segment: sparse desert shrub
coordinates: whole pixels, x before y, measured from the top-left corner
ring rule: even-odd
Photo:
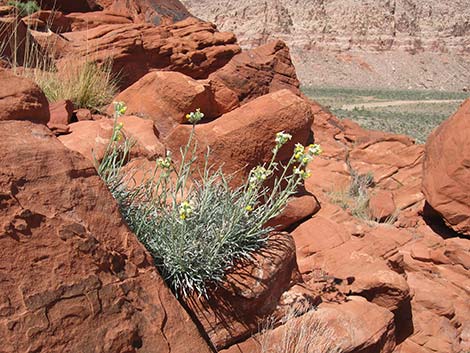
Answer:
[[[348,189],[329,193],[332,201],[344,209],[350,211],[352,215],[358,218],[369,221],[372,220],[370,215],[369,204],[370,198],[369,189],[373,184],[373,176],[371,173],[361,174],[350,168],[350,173],[352,179]]]
[[[281,333],[273,331],[274,327],[273,321],[269,321],[263,328],[259,340],[261,348],[261,353],[336,353],[340,352],[339,345],[332,329],[323,323],[311,313],[307,313],[301,318],[296,318],[300,315],[292,309],[282,320],[283,327]]]
[[[181,161],[178,167],[170,155],[157,159],[154,170],[147,173],[143,182],[137,185],[133,180],[134,171],[125,172],[123,168],[133,143],[127,139],[122,140],[122,125],[115,123],[114,132],[98,171],[119,204],[122,214],[128,225],[153,256],[155,264],[176,295],[185,295],[195,292],[206,296],[208,287],[223,280],[226,272],[237,260],[245,259],[262,246],[273,228],[265,227],[266,222],[281,213],[289,197],[296,192],[297,188],[310,173],[306,168],[307,163],[321,151],[319,145],[304,146],[297,144],[294,153],[286,165],[276,162],[278,151],[292,136],[283,132],[277,133],[271,162],[252,169],[245,184],[233,189],[229,186],[229,179],[220,168],[215,169],[208,165],[208,151],[203,170],[195,168],[196,143],[194,139],[195,124],[204,116],[199,110],[186,116],[193,125],[192,132],[186,145],[180,149]],[[116,118],[126,110],[123,104],[115,103]],[[269,189],[265,183],[269,179],[275,183]]]
[[[18,14],[20,17],[24,17],[32,14],[40,10],[40,8],[36,2],[37,1],[29,1],[25,3],[20,1],[8,1],[6,5],[13,6],[17,9]]]
[[[66,99],[71,100],[77,108],[87,108],[93,110],[99,110],[110,103],[117,92],[118,88],[117,84],[118,78],[112,71],[112,62],[110,61],[100,64],[90,61],[82,62],[70,62],[66,69],[57,70],[53,67],[49,66],[37,68],[27,73],[41,88],[50,102],[54,102]]]
[[[55,56],[53,39],[49,42],[40,47],[29,33],[30,27],[24,28],[22,21],[17,19],[12,23],[0,25],[0,58],[5,59],[16,74],[29,78],[36,82],[41,87],[50,103],[65,99],[71,100],[77,108],[86,108],[98,111],[109,104],[118,91],[118,75],[113,73],[113,63],[111,59],[101,63],[97,63],[91,58],[85,58],[81,60],[71,60],[64,64],[58,69],[53,60]]]

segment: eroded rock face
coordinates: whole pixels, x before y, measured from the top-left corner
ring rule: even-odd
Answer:
[[[244,48],[254,48],[276,38],[285,41],[291,49],[299,76],[304,84],[332,87],[399,87],[406,89],[411,85],[415,87],[453,90],[469,85],[469,46],[470,28],[466,20],[470,13],[466,1],[443,2],[438,0],[398,0],[394,1],[374,0],[280,0],[276,1],[254,0],[181,0],[196,17],[216,23],[220,30],[233,31]],[[453,79],[447,80],[450,75]]]
[[[56,10],[64,12],[85,12],[102,9],[98,1],[92,0],[76,0],[72,1],[64,0],[42,0],[40,3],[41,8],[51,10]]]
[[[252,50],[247,50],[237,55],[225,66],[210,76],[213,81],[221,83],[236,93],[241,103],[245,103],[265,94],[277,91],[283,89],[289,89],[294,93],[300,95],[299,82],[290,56],[289,49],[283,41],[273,41],[265,45]]]
[[[67,60],[74,60],[78,57],[88,57],[100,62],[113,59],[113,71],[120,74],[122,88],[128,87],[150,71],[155,69],[180,72],[196,79],[205,78],[211,73],[223,66],[236,54],[240,52],[240,48],[236,43],[236,38],[232,33],[218,32],[214,25],[197,20],[192,17],[177,23],[165,26],[155,26],[148,24],[125,24],[102,25],[87,31],[70,32],[63,35],[70,41],[70,50],[64,55],[63,65],[67,66]]]
[[[0,253],[2,261],[0,268],[1,287],[0,296],[0,335],[3,340],[3,352],[45,351],[52,352],[188,352],[211,352],[192,321],[170,292],[154,268],[150,256],[123,223],[115,202],[96,173],[91,163],[77,154],[68,150],[43,126],[26,122],[1,121],[0,126]]]
[[[150,23],[158,25],[170,22],[176,22],[182,20],[191,16],[191,15],[182,3],[178,0],[103,0],[98,0],[98,2],[102,4],[106,11],[132,18],[135,23]],[[110,2],[110,4],[105,4]]]
[[[427,141],[423,171],[423,191],[426,197],[426,201],[444,218],[445,222],[457,232],[470,236],[470,100],[466,100],[456,113],[437,128],[430,136]]]
[[[252,168],[270,160],[275,142],[275,134],[280,131],[285,131],[293,136],[292,140],[280,150],[278,158],[283,161],[288,160],[292,153],[294,143],[306,144],[310,135],[308,128],[312,122],[312,115],[308,103],[288,90],[282,90],[258,98],[228,113],[209,123],[197,125],[195,132],[198,143],[199,163],[203,163],[207,147],[210,146],[210,164],[223,165],[223,171],[229,175],[235,173],[233,181],[239,181],[244,179]],[[178,155],[179,147],[187,143],[192,126],[180,125],[169,135],[165,138],[164,142],[175,156]]]
[[[217,349],[221,349],[247,338],[258,330],[260,325],[267,316],[273,314],[281,299],[281,295],[292,286],[291,282],[296,276],[295,244],[288,233],[276,233],[271,236],[266,245],[261,251],[253,255],[253,259],[241,262],[228,275],[225,282],[221,286],[210,293],[208,299],[196,297],[185,299],[186,304],[203,327]]]
[[[156,71],[146,75],[137,82],[119,94],[114,101],[122,101],[126,103],[127,109],[127,114],[136,115],[154,122],[161,136],[167,136],[178,124],[188,123],[186,116],[188,113],[193,112],[197,109],[201,109],[205,116],[204,122],[208,119],[213,119],[221,115],[230,111],[236,103],[225,107],[217,103],[217,97],[214,93],[209,82],[205,81],[197,81],[186,75],[176,72]],[[112,113],[112,106],[107,112]]]
[[[11,120],[27,120],[42,124],[46,124],[49,120],[50,115],[48,102],[44,94],[38,86],[32,81],[28,79],[14,75],[10,70],[0,69],[0,82],[3,82],[0,86],[0,121]]]

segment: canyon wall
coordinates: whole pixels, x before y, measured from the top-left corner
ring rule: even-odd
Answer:
[[[235,32],[242,46],[248,48],[260,45],[274,38],[281,39],[288,43],[301,80],[304,84],[342,86],[389,86],[407,88],[431,88],[453,90],[461,89],[470,82],[470,8],[468,0],[459,0],[448,2],[433,0],[263,0],[245,1],[211,0],[182,0],[194,15],[217,24],[220,29]]]

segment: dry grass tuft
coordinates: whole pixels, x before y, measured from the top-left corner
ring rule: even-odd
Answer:
[[[112,71],[113,66],[112,59],[103,63],[98,63],[91,58],[85,58],[81,60],[72,60],[61,64],[59,69],[52,58],[56,57],[54,50],[55,46],[54,39],[40,47],[30,33],[30,28],[25,26],[19,17],[11,17],[8,21],[0,22],[0,58],[6,61],[17,75],[29,78],[36,82],[41,88],[51,103],[65,99],[71,100],[77,108],[86,108],[97,111],[110,103],[118,91],[118,77]]]
[[[40,69],[36,69],[29,73],[31,77],[41,88],[50,102],[54,102],[66,99],[71,100],[77,108],[86,108],[99,111],[105,106],[109,104],[118,91],[117,78],[112,72],[112,62],[110,61],[100,65],[94,62],[88,61],[78,63],[71,63],[66,69],[56,70],[49,68],[45,70]]]
[[[269,323],[262,331],[259,340],[261,347],[261,353],[336,353],[340,352],[339,344],[336,339],[334,331],[316,318],[311,312],[305,314],[301,317],[296,317],[299,315],[294,309],[286,315],[282,321],[284,325],[273,331],[273,322]]]

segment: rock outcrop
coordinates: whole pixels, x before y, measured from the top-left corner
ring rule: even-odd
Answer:
[[[74,60],[78,57],[87,57],[99,62],[113,61],[113,72],[120,75],[120,83],[122,88],[126,88],[152,70],[160,70],[177,71],[197,79],[204,78],[224,65],[236,54],[241,50],[236,41],[236,37],[231,33],[218,32],[214,25],[196,20],[191,18],[177,23],[165,26],[155,26],[148,24],[117,24],[101,25],[87,31],[86,30],[61,34],[69,43],[69,50],[64,56],[62,65],[65,70],[69,60]]]
[[[195,137],[198,143],[198,162],[202,166],[204,162],[204,156],[210,146],[209,164],[222,165],[224,172],[228,175],[233,175],[233,181],[240,181],[245,179],[251,169],[263,163],[267,163],[271,158],[274,144],[275,134],[280,131],[285,131],[293,136],[292,141],[285,145],[279,152],[278,157],[280,161],[287,161],[291,156],[294,143],[306,144],[311,134],[307,127],[311,125],[313,117],[308,103],[288,90],[282,90],[258,98],[220,117],[212,122],[196,126]],[[180,125],[169,135],[165,138],[164,142],[173,153],[173,155],[178,155],[179,147],[185,144],[189,137],[192,127],[187,125]]]
[[[17,76],[10,71],[0,68],[0,80],[2,83],[0,86],[0,121],[11,120],[27,120],[44,124],[48,123],[50,115],[48,102],[42,90],[31,80]]]
[[[423,169],[423,190],[428,204],[444,218],[445,222],[457,232],[470,236],[470,115],[470,100],[466,100],[455,114],[439,126],[430,136],[427,141]]]
[[[282,89],[288,89],[297,95],[301,94],[299,88],[300,84],[297,78],[294,66],[291,60],[289,49],[283,41],[273,41],[252,50],[247,50],[237,55],[219,70],[209,76],[210,79],[228,88],[237,94],[240,102],[245,103],[259,96]]]
[[[106,12],[120,15],[131,18],[136,23],[140,22],[145,23],[151,23],[157,25],[168,23],[177,22],[192,16],[191,15],[182,3],[178,0],[97,0],[103,7]]]
[[[171,150],[175,162],[193,127],[185,120],[185,114],[199,107],[207,115],[195,128],[196,154],[201,165],[207,148],[211,148],[210,164],[221,165],[226,173],[235,173],[233,184],[243,181],[251,168],[271,159],[275,133],[283,130],[293,137],[279,152],[279,163],[289,158],[295,143],[321,143],[324,153],[309,164],[312,176],[273,224],[291,233],[273,233],[263,250],[235,266],[218,288],[209,287],[209,299],[195,296],[182,299],[184,311],[155,269],[150,256],[122,222],[117,206],[91,164],[102,157],[112,133],[113,120],[86,110],[73,110],[69,101],[59,102],[49,107],[37,87],[5,71],[0,71],[6,101],[0,96],[0,177],[0,337],[4,338],[6,352],[69,351],[210,353],[208,343],[227,352],[257,353],[264,337],[278,344],[290,327],[306,328],[313,322],[328,329],[323,334],[338,352],[423,353],[462,353],[470,350],[469,292],[470,240],[461,235],[467,233],[468,102],[430,137],[426,149],[405,136],[365,130],[349,120],[341,120],[300,94],[299,83],[287,46],[278,40],[242,53],[233,34],[218,32],[213,25],[191,18],[172,23],[180,8],[179,2],[134,0],[127,2],[101,0],[73,3],[79,11],[120,6],[123,12],[98,11],[61,14],[52,33],[45,23],[43,11],[26,19],[37,26],[32,32],[40,45],[50,36],[59,39],[58,70],[67,69],[68,62],[87,56],[100,63],[114,58],[114,72],[123,71],[122,90],[115,99],[127,102],[129,115],[120,116],[122,138],[136,142],[125,170],[135,170],[133,181],[138,184],[159,157]],[[328,18],[328,7],[320,0],[315,8]],[[402,30],[409,30],[407,22],[396,27],[396,46]],[[373,46],[361,37],[350,45]],[[356,12],[345,2],[347,17]],[[387,21],[376,24],[382,30],[387,29]],[[454,231],[442,226],[442,216]],[[48,122],[58,139],[43,125]],[[271,322],[268,332],[257,332]],[[174,8],[165,16],[162,7]],[[281,11],[280,22],[290,15]],[[398,0],[385,6],[401,6]],[[330,28],[323,28],[326,39]],[[466,35],[465,27],[456,32]]]
[[[3,340],[3,352],[45,351],[50,352],[138,352],[211,352],[195,325],[166,286],[153,265],[151,257],[123,223],[116,204],[90,162],[65,147],[43,126],[27,122],[1,121],[0,126],[0,248],[1,256],[0,335]]]

